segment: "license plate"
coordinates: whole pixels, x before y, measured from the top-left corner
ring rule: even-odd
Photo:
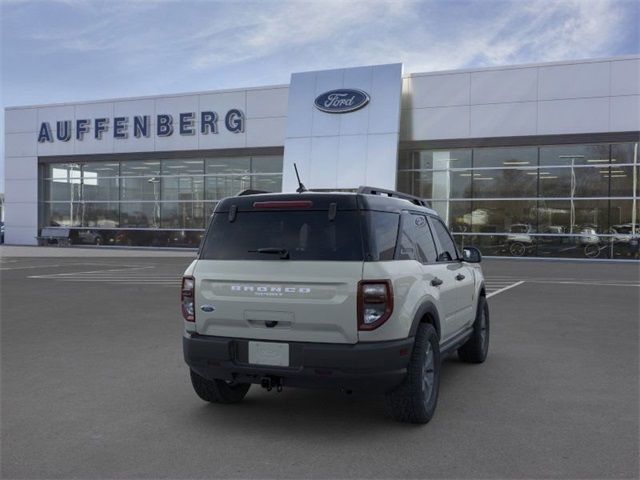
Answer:
[[[248,357],[249,363],[261,365],[284,366],[289,366],[289,344],[285,343],[261,342],[249,341]]]

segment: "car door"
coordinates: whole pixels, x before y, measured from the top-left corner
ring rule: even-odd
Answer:
[[[447,228],[439,218],[429,216],[429,223],[436,245],[437,253],[436,262],[438,275],[442,283],[441,287],[443,300],[446,304],[446,309],[449,313],[447,320],[447,333],[453,335],[471,324],[475,316],[473,311],[475,288],[474,270],[464,263]]]
[[[455,285],[446,264],[436,262],[437,256],[436,246],[426,214],[417,212],[404,212],[402,222],[400,241],[399,259],[410,259],[418,261],[421,265],[423,286],[424,291],[436,300],[440,317],[441,336],[444,341],[455,333],[453,318],[456,314],[454,301],[455,293]]]

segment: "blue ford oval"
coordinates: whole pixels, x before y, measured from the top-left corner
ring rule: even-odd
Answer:
[[[363,91],[355,89],[336,89],[324,93],[315,98],[315,106],[320,110],[329,113],[345,113],[355,111],[367,105],[370,99],[369,95]]]

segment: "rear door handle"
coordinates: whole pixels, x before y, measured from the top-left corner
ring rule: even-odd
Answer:
[[[465,279],[465,276],[462,274],[458,274],[455,278],[456,280],[461,281]]]
[[[443,285],[443,280],[440,279],[436,277],[431,281],[431,285],[436,287],[441,285],[442,283]]]

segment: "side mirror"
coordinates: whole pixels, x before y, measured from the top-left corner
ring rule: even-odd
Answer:
[[[481,253],[478,248],[472,247],[465,247],[463,250],[463,261],[471,263],[480,263],[482,258]]]

